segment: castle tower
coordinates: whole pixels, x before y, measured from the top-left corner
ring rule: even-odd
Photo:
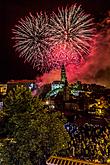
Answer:
[[[65,67],[64,64],[63,64],[61,68],[61,81],[65,83],[66,84],[67,84],[67,80]]]
[[[66,70],[64,64],[63,64],[61,68],[61,82],[65,83],[64,84],[64,88],[63,99],[65,101],[69,100],[69,90],[67,78],[66,74]]]

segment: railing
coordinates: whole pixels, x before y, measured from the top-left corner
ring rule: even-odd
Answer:
[[[47,165],[108,165],[106,164],[101,164],[97,163],[93,162],[95,163],[87,161],[79,160],[72,158],[61,157],[51,156],[46,162]]]

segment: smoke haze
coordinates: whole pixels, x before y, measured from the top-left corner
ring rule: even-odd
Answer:
[[[96,38],[96,43],[93,48],[92,52],[89,56],[85,63],[80,64],[80,66],[76,66],[71,64],[66,67],[66,71],[68,80],[69,82],[73,82],[77,80],[79,80],[84,83],[95,83],[109,87],[110,87],[110,27],[106,27],[108,28],[103,28],[98,35],[97,40]],[[46,73],[41,77],[40,78],[42,84],[49,83],[50,83],[55,80],[60,80],[60,76],[61,70],[53,70],[48,73]]]

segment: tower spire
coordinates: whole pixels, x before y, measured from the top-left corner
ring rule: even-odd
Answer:
[[[67,81],[66,70],[64,64],[62,64],[61,71],[61,81],[65,83],[67,83]]]

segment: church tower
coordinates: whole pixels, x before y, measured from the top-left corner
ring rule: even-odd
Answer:
[[[61,68],[61,81],[65,83],[67,81],[66,72],[64,64],[63,64]]]
[[[61,81],[66,84],[67,84],[67,83],[66,70],[64,64],[63,64],[61,68]]]
[[[67,78],[66,74],[66,70],[64,64],[63,64],[61,68],[61,82],[65,83],[64,84],[63,98],[64,102],[65,101],[69,100],[69,90]]]

